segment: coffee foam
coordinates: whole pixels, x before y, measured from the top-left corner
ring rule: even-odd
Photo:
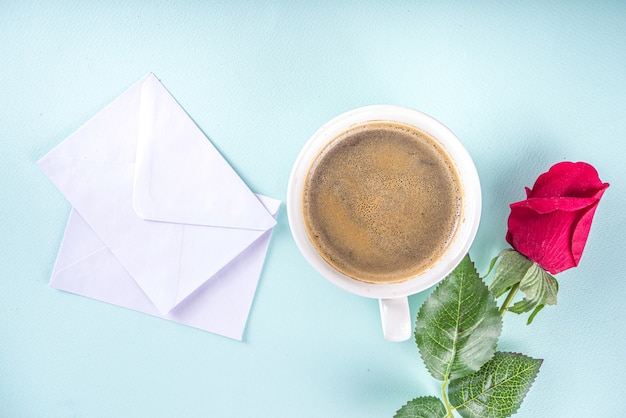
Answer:
[[[460,181],[452,163],[441,147],[427,134],[404,125],[387,122],[373,122],[354,127],[338,137],[319,154],[309,170],[303,193],[303,213],[309,237],[320,254],[335,268],[352,278],[373,283],[403,281],[425,270],[441,257],[453,236],[459,219],[461,203]]]

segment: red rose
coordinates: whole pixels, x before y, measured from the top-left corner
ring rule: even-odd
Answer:
[[[511,211],[508,222],[507,242],[516,250],[538,264],[550,273],[555,274],[578,265],[589,233],[595,211],[601,197],[609,184],[601,181],[594,167],[586,163],[561,162],[555,165],[538,177],[532,189],[526,188],[527,199],[510,205]]]

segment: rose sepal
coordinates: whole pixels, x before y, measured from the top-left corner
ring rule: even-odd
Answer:
[[[508,311],[518,314],[532,311],[526,323],[531,324],[537,314],[545,305],[557,305],[558,282],[552,275],[539,265],[514,249],[504,249],[491,263],[489,273],[495,265],[494,277],[489,287],[496,299],[509,292],[500,309],[501,316]],[[518,291],[521,291],[524,295],[523,299],[511,304]]]

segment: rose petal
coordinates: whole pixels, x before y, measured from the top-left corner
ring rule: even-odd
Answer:
[[[529,197],[553,197],[557,196],[578,197],[593,197],[600,189],[605,189],[609,186],[600,180],[596,169],[588,163],[580,162],[561,162],[551,167],[547,172],[540,175],[537,179],[531,191],[526,195]]]
[[[558,197],[554,197],[552,198],[532,198],[522,201],[514,203],[509,206],[513,207],[516,206],[527,207],[541,214],[548,213],[558,210],[567,211],[578,211],[592,205],[597,204],[599,199],[595,198],[580,198]]]
[[[586,163],[563,162],[555,165],[546,172],[539,176],[532,189],[526,188],[527,199],[510,205],[511,211],[508,222],[507,241],[516,250],[537,263],[550,273],[555,274],[578,265],[588,236],[595,211],[604,192],[610,185],[601,181],[594,167]]]
[[[530,188],[526,187],[525,186],[525,190],[527,198],[531,198],[530,197],[532,190]]]
[[[507,242],[515,249],[553,274],[557,273],[577,265],[572,253],[570,244],[573,230],[572,225],[576,224],[580,216],[579,212],[565,211],[555,211],[544,214],[540,214],[528,207],[512,207],[511,213],[508,224]]]
[[[600,199],[606,189],[606,187],[597,193],[596,197],[598,201],[595,205],[590,206],[589,209],[582,213],[580,219],[576,225],[572,235],[571,252],[577,266],[581,258],[590,230],[594,216]]]

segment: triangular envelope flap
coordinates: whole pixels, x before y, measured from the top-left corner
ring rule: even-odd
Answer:
[[[137,152],[135,166],[133,205],[138,216],[149,220],[265,231],[275,225],[273,217],[176,101],[152,74],[146,78],[141,91]]]
[[[262,231],[228,228],[208,228],[189,224],[184,230],[180,263],[179,278],[176,303],[179,304],[200,287],[215,274],[228,265],[237,264],[246,264],[252,261],[241,255],[248,247],[255,244],[258,239],[269,233],[268,231]],[[256,195],[274,219],[278,210],[280,202],[276,200],[260,195]],[[216,270],[215,266],[215,260],[223,260]],[[210,240],[205,239],[209,233],[214,238]],[[197,274],[201,272],[206,274]]]

